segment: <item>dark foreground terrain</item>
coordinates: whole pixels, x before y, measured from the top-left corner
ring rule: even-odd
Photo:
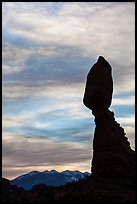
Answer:
[[[3,179],[2,186],[3,193],[2,194],[2,202],[30,202],[63,201],[74,201],[83,202],[83,203],[88,201],[93,202],[106,202],[110,203],[124,202],[131,203],[135,202],[135,191],[134,180],[131,178],[93,178],[91,175],[90,177],[84,180],[76,182],[62,186],[59,187],[47,186],[44,184],[35,185],[31,190],[27,191],[26,191],[22,188],[18,188],[15,186],[11,186],[8,180],[7,179]]]

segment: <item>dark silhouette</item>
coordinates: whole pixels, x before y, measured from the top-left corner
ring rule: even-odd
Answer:
[[[100,56],[97,61],[90,70],[87,76],[87,80],[86,84],[84,97],[83,102],[85,106],[92,110],[92,112],[95,117],[95,124],[96,124],[93,143],[93,153],[92,166],[91,170],[93,176],[100,177],[117,177],[115,178],[122,177],[134,177],[135,173],[135,152],[131,149],[130,144],[125,134],[124,129],[116,122],[114,117],[114,113],[109,110],[111,104],[113,89],[113,83],[111,73],[111,67],[109,63],[101,56]]]
[[[87,76],[87,80],[86,85],[84,97],[83,101],[85,105],[86,106],[93,111],[93,115],[94,114],[94,110],[96,111],[101,108],[106,110],[107,109],[110,107],[112,98],[113,86],[113,82],[111,74],[111,67],[109,63],[101,56],[100,56],[98,60],[92,67],[89,72]]]

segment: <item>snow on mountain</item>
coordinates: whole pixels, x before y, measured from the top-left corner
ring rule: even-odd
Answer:
[[[50,173],[51,174],[60,173],[55,170],[51,170]]]
[[[85,174],[79,171],[71,171],[68,170],[61,172],[61,174],[65,174],[65,175],[69,176],[72,181],[77,181],[78,180],[83,179],[87,176]]]
[[[39,173],[39,171],[34,171],[27,173],[30,175],[28,176],[32,176],[35,175]]]
[[[90,175],[90,173],[86,172],[83,173],[79,171],[73,171],[65,170],[67,171],[58,172],[55,170],[48,171],[46,170],[42,172],[37,171],[33,171],[26,174],[20,176],[10,181],[11,185],[17,185],[18,187],[22,187],[26,190],[30,190],[34,185],[42,183],[47,185],[50,186],[56,186],[65,185],[66,183],[70,183],[74,181],[77,181],[81,179],[85,179],[86,177]]]

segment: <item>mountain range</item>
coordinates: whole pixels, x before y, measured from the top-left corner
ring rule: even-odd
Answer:
[[[24,174],[12,180],[10,180],[10,184],[13,185],[17,185],[17,187],[21,187],[25,189],[26,190],[30,190],[34,185],[41,184],[45,184],[49,186],[59,186],[64,185],[68,183],[70,183],[81,180],[87,178],[90,174],[89,172],[85,172],[83,173],[79,171],[73,171],[67,170],[60,172],[59,172],[55,170],[51,170],[51,171],[46,170],[42,172],[37,171],[33,171],[26,174]]]

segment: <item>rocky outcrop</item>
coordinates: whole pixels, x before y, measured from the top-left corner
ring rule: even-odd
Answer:
[[[109,178],[114,177],[118,178],[118,177],[122,178],[129,177],[135,177],[135,152],[131,149],[130,144],[127,138],[123,128],[116,122],[114,117],[114,113],[109,110],[111,104],[113,89],[113,82],[111,74],[111,67],[109,63],[103,58],[105,57],[100,56],[97,62],[93,66],[87,75],[87,79],[83,101],[86,107],[90,109],[95,117],[95,123],[96,125],[94,134],[93,147],[93,155],[91,172],[94,177],[105,177]]]

